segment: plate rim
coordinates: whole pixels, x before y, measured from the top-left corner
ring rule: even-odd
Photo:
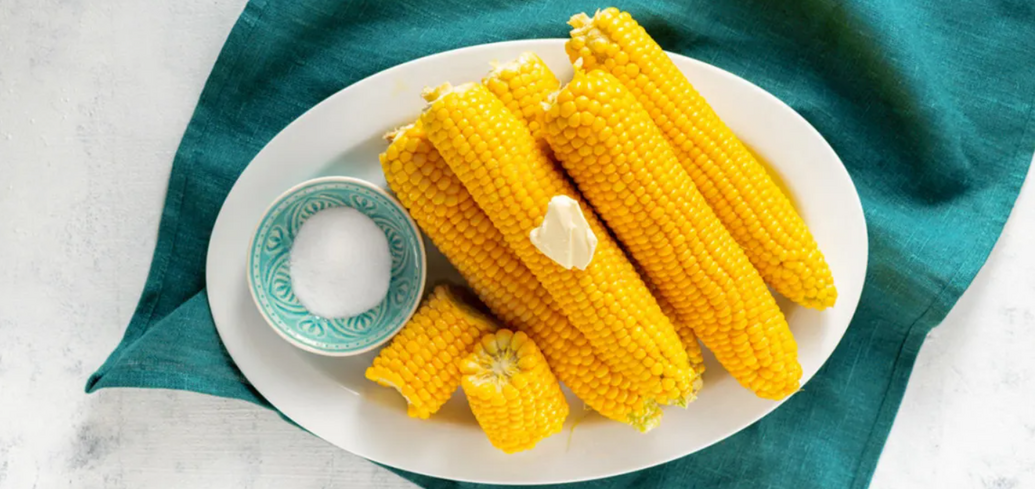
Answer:
[[[677,53],[665,51],[671,58],[712,70],[722,77],[744,84],[746,89],[753,91],[772,101],[791,117],[797,119],[805,130],[811,133],[829,149],[830,154],[837,163],[835,170],[851,188],[852,215],[857,217],[864,239],[860,245],[861,267],[862,274],[855,297],[841,297],[853,301],[851,313],[830,350],[812,373],[802,379],[802,387],[815,376],[829,360],[844,337],[858,308],[868,268],[869,238],[868,228],[858,190],[840,157],[822,134],[800,114],[776,96],[751,82],[720,67]],[[522,485],[581,482],[600,479],[651,468],[686,456],[709,447],[734,435],[763,418],[790,399],[792,395],[780,401],[773,402],[757,415],[737,424],[737,428],[702,445],[687,450],[677,449],[670,454],[637,468],[608,470],[594,475],[556,478],[546,474],[544,479],[530,480],[491,480],[452,475],[447,476],[428,472],[420,469],[399,466],[397,461],[387,461],[368,456],[328,441],[337,448],[342,449],[376,463],[417,474],[463,482]],[[513,45],[527,46],[526,50],[535,50],[539,48],[555,48],[557,44],[565,42],[563,38],[513,40],[467,46],[431,54],[402,63],[370,75],[343,88],[312,106],[288,124],[264,145],[238,177],[227,196],[228,201],[241,180],[252,167],[252,163],[258,158],[285,133],[290,131],[304,119],[320,107],[342,97],[345,92],[356,85],[376,77],[385,77],[419,64],[428,63],[439,57],[465,52],[505,49]],[[206,272],[210,272],[213,266],[212,251],[215,247],[217,231],[225,217],[225,199],[214,225],[206,256]],[[232,359],[237,363],[235,351],[239,345],[232,346],[226,341],[225,332],[213,315],[213,319],[219,335]],[[257,383],[241,368],[242,373],[261,395],[264,389],[258,384],[266,385],[265,379]],[[263,395],[282,415],[288,415],[263,393]],[[213,290],[209,289],[208,299],[211,308],[214,301]],[[206,273],[206,285],[208,287],[211,273]],[[300,426],[308,430],[301,422],[295,421]]]

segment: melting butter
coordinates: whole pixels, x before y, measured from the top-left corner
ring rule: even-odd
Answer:
[[[598,240],[589,225],[577,201],[565,195],[557,195],[550,200],[546,214],[541,225],[530,232],[530,240],[539,251],[566,269],[576,268],[583,270],[591,263]]]

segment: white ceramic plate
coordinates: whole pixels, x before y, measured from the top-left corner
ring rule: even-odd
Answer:
[[[534,450],[510,456],[492,448],[477,425],[460,392],[428,422],[407,417],[404,402],[396,392],[368,382],[362,374],[376,352],[348,358],[326,358],[300,351],[276,335],[263,321],[249,295],[245,272],[246,255],[254,227],[271,201],[289,187],[315,176],[348,175],[386,186],[377,158],[386,146],[382,134],[415,118],[425,104],[419,95],[423,86],[479,80],[494,61],[507,61],[528,50],[538,53],[563,81],[571,78],[571,69],[560,40],[528,40],[478,46],[442,53],[406,63],[362,80],[323,101],[288,126],[259,153],[238,180],[224,203],[212,234],[207,263],[208,298],[220,336],[242,372],[271,403],[304,428],[338,446],[370,460],[413,472],[456,480],[506,484],[562,483],[598,478],[641,469],[687,455],[730,436],[772,411],[780,403],[759,399],[739,385],[710,357],[702,396],[688,409],[668,408],[661,426],[645,436],[626,426],[576,408],[583,404],[571,396],[573,409],[565,431],[540,443]],[[840,295],[837,306],[820,313],[780,301],[798,341],[805,382],[811,378],[833,352],[854,314],[862,288],[867,263],[867,234],[859,197],[841,161],[819,133],[792,109],[758,87],[721,69],[678,55],[670,56],[742,140],[764,159],[786,184],[831,266]],[[428,246],[428,287],[442,279],[460,280],[457,274],[432,246]]]

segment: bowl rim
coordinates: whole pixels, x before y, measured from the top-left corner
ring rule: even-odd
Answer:
[[[427,254],[421,230],[400,202],[384,189],[377,185],[362,179],[346,176],[324,176],[303,181],[291,187],[272,200],[256,223],[249,241],[245,271],[250,296],[258,311],[268,326],[283,339],[293,346],[313,354],[330,357],[347,357],[363,354],[379,347],[391,340],[414,315],[422,302],[427,280]],[[260,232],[260,227],[265,220],[282,201],[307,187],[326,183],[343,183],[365,188],[379,194],[400,210],[407,223],[414,232],[419,256],[420,274],[418,289],[415,294],[416,298],[403,318],[383,339],[360,349],[341,351],[333,351],[323,350],[301,342],[282,331],[274,325],[268,312],[256,295],[256,285],[252,273],[255,244]]]

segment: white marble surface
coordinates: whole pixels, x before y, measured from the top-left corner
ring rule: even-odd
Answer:
[[[403,479],[287,425],[271,413],[243,403],[176,391],[110,390],[86,397],[82,391],[85,380],[119,339],[145,281],[172,156],[212,63],[245,0],[154,2],[142,0],[3,0],[0,4],[0,300],[0,488],[103,487],[107,488],[176,487],[410,487]],[[1035,488],[1035,308],[1030,301],[1035,287],[1035,189],[1027,184],[1004,235],[984,270],[947,320],[927,341],[872,486],[880,488],[950,487]]]

